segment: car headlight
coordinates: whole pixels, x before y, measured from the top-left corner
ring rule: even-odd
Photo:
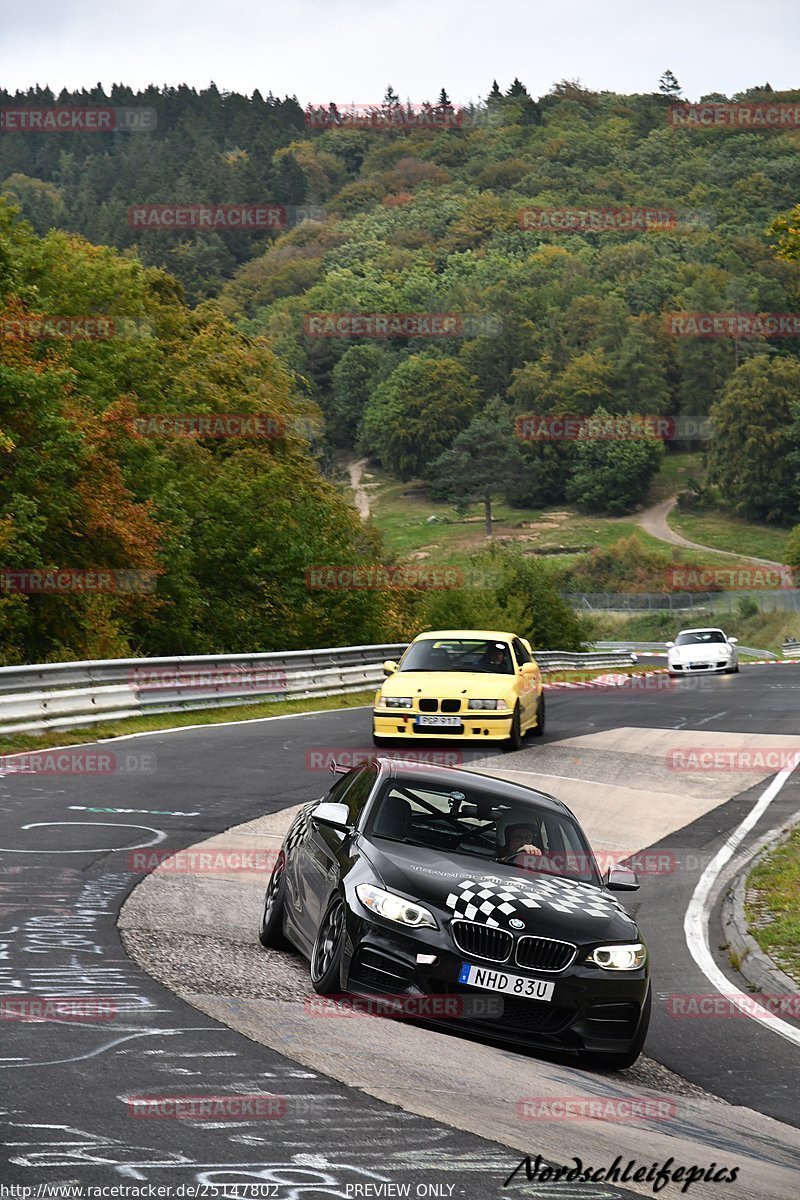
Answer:
[[[363,883],[356,886],[355,890],[359,900],[367,909],[389,920],[413,927],[426,927],[436,928],[436,922],[432,914],[425,908],[388,891],[370,884]]]
[[[397,708],[404,708],[408,709],[412,707],[413,702],[411,697],[381,697],[381,702],[384,707]]]
[[[487,710],[508,711],[508,706],[503,699],[469,699],[468,706],[468,710],[476,710],[483,709]]]
[[[635,944],[603,946],[595,948],[588,956],[586,960],[606,970],[621,971],[637,970],[643,966],[647,957],[647,951],[644,945],[640,943]]]

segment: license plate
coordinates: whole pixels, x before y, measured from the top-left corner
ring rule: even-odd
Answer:
[[[417,724],[425,726],[444,726],[453,727],[461,725],[461,721],[460,717],[454,716],[432,715],[421,715],[417,717]]]
[[[551,1001],[555,985],[553,981],[544,981],[508,973],[500,970],[463,963],[459,975],[459,983],[529,999],[544,1001]]]

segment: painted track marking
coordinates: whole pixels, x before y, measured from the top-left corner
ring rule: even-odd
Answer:
[[[704,871],[696,887],[686,911],[684,929],[688,948],[696,964],[716,990],[728,999],[747,1016],[795,1044],[800,1046],[800,1030],[775,1016],[766,1009],[754,1002],[753,997],[735,988],[716,964],[709,949],[707,933],[707,908],[713,887],[723,868],[730,860],[748,832],[754,827],[800,763],[799,754],[793,764],[783,769],[772,781],[743,821],[729,836],[717,854]]]

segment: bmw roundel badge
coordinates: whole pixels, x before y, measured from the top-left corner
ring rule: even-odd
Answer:
[[[518,930],[524,928],[524,922],[518,918],[512,918],[509,922],[510,926],[514,929]]]

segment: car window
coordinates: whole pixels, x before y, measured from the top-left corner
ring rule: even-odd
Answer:
[[[724,643],[726,640],[724,634],[718,630],[698,630],[696,631],[687,631],[679,634],[675,644],[678,646],[699,644],[700,645]]]
[[[385,840],[434,849],[483,860],[487,864],[507,858],[515,834],[542,851],[539,856],[527,855],[507,865],[520,871],[563,876],[599,884],[590,849],[579,828],[569,815],[550,811],[534,803],[499,800],[486,790],[466,784],[454,790],[416,781],[389,780],[384,786],[372,813],[368,834],[379,842]]]
[[[326,802],[345,804],[348,808],[349,822],[356,825],[377,778],[377,769],[372,766],[365,765],[338,778],[324,798]]]
[[[513,649],[518,663],[520,666],[526,663],[532,662],[532,657],[519,638],[515,638],[512,642]]]
[[[412,644],[400,664],[400,672],[410,671],[443,672],[472,672],[498,674],[514,674],[514,667],[509,647],[505,642],[492,639],[430,638]]]
[[[356,825],[359,821],[365,805],[374,787],[378,773],[376,767],[366,766],[357,776],[341,802],[345,803],[348,808],[350,824]]]

